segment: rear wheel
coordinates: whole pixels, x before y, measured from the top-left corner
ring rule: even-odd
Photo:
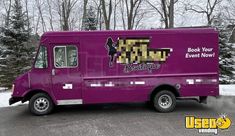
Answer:
[[[47,94],[41,93],[37,93],[39,94],[36,94],[30,99],[29,104],[29,108],[30,112],[36,115],[45,115],[51,113],[52,109],[53,111],[54,105],[54,104],[51,99]]]
[[[156,110],[160,112],[169,112],[173,111],[176,105],[176,98],[174,94],[170,91],[166,90],[162,90],[164,91],[161,91],[155,94],[155,95],[152,101],[153,101],[153,105],[155,109]]]

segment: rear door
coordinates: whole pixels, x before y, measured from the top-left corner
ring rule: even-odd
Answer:
[[[54,44],[50,47],[52,47],[53,54],[52,65],[52,83],[54,96],[56,97],[58,104],[58,105],[75,104],[82,104],[82,100],[81,95],[82,90],[81,83],[82,85],[81,73],[79,65],[79,45],[77,44],[70,44],[68,45],[64,44],[62,45]]]

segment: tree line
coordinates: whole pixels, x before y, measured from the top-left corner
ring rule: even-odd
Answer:
[[[220,54],[220,83],[234,83],[234,51],[234,44],[229,42],[235,25],[235,0],[152,0],[52,0],[5,0],[0,2],[0,6],[3,12],[0,15],[0,86],[10,87],[15,77],[29,69],[38,44],[40,34],[47,31],[60,31],[81,30],[85,31],[96,30],[116,30],[120,29],[124,30],[147,29],[154,29],[159,28],[166,29],[178,27],[187,27],[187,23],[194,20],[188,18],[195,15],[194,22],[199,21],[201,26],[207,26],[216,28],[219,32]]]
[[[137,29],[166,28],[172,28],[176,26],[186,26],[183,24],[189,20],[185,20],[185,14],[194,15],[198,15],[195,17],[203,18],[201,25],[210,26],[213,20],[217,18],[218,14],[223,14],[224,18],[234,24],[234,18],[235,0],[52,0],[17,0],[21,2],[24,11],[25,11],[29,26],[32,28],[32,33],[42,33],[46,31],[50,31],[61,30],[65,31],[70,30],[86,30],[86,24],[89,24],[89,18],[93,18],[93,24],[97,30],[111,30],[122,29],[126,30]],[[0,14],[1,25],[8,25],[10,15],[12,11],[12,6],[15,0],[5,0],[0,2],[0,7],[2,7],[3,14]],[[161,25],[149,25],[147,21],[149,18]],[[177,24],[178,22],[174,19],[181,20],[181,24]]]

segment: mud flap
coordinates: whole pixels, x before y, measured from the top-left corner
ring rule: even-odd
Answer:
[[[199,99],[199,103],[207,104],[207,96],[200,96]]]

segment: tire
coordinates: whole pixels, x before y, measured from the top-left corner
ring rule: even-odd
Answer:
[[[53,108],[54,108],[54,104],[51,98],[47,94],[43,93],[38,93],[36,94],[32,97],[31,98],[29,102],[29,109],[31,113],[38,116],[42,115],[46,115],[52,112]]]
[[[156,111],[164,113],[171,112],[175,109],[176,103],[176,98],[174,94],[170,91],[166,90],[163,90],[159,92],[155,94],[155,95],[152,101],[154,108]]]

